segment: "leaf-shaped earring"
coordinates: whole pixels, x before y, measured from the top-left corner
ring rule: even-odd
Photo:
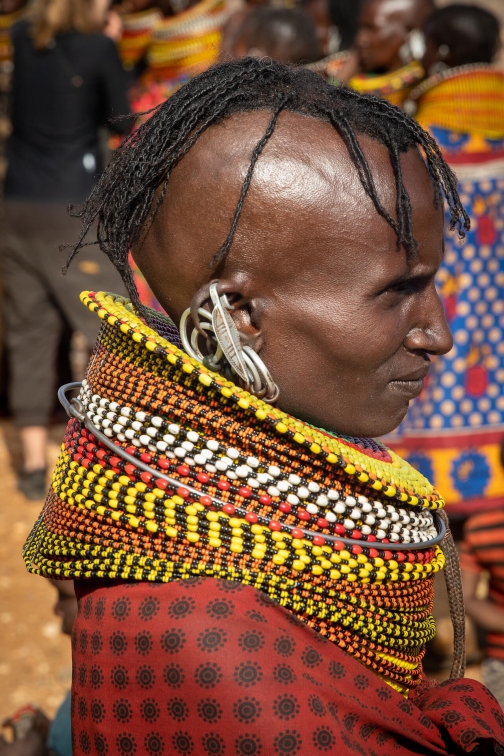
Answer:
[[[218,282],[213,282],[209,288],[210,297],[214,306],[212,313],[212,324],[215,336],[219,345],[229,364],[236,374],[242,378],[245,382],[250,383],[248,373],[242,355],[242,349],[239,334],[234,322],[228,312],[230,308],[226,295],[219,297],[217,292]]]

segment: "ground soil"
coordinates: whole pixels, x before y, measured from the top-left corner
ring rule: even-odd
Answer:
[[[12,461],[18,459],[16,437],[10,424],[2,423],[0,430],[0,681],[0,722],[27,702],[41,707],[50,717],[54,714],[71,683],[71,667],[70,638],[60,633],[61,620],[52,613],[56,593],[48,581],[27,572],[21,555],[23,544],[43,506],[43,501],[29,502],[16,489]],[[64,428],[53,429],[50,450],[51,463],[54,465]]]

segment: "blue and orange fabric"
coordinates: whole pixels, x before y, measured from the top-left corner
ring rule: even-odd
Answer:
[[[447,231],[445,256],[437,281],[454,338],[454,346],[450,353],[434,360],[425,390],[411,406],[406,419],[399,430],[401,441],[393,446],[442,491],[451,513],[461,515],[504,504],[504,473],[500,461],[500,446],[504,433],[504,398],[502,389],[504,375],[504,73],[490,66],[472,66],[455,70],[434,86],[420,85],[416,118],[437,139],[445,158],[457,175],[462,202],[471,219],[471,229],[462,245]]]

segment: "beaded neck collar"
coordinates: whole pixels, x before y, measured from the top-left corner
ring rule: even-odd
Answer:
[[[469,64],[446,69],[425,79],[409,93],[408,100],[416,101],[423,95],[439,84],[446,81],[470,74],[491,73],[500,73],[502,76],[502,71],[497,67],[492,64]]]
[[[171,581],[203,575],[237,581],[257,588],[365,664],[403,694],[420,683],[424,645],[435,633],[432,616],[433,576],[445,562],[441,548],[431,543],[435,532],[434,511],[445,504],[425,478],[377,441],[335,437],[292,418],[204,367],[137,317],[128,301],[112,294],[83,292],[82,301],[104,321],[79,397],[82,414],[70,420],[46,504],[25,546],[24,557],[30,572],[55,577]],[[171,333],[172,323],[163,317],[163,333]]]
[[[376,75],[370,74],[356,74],[350,81],[350,86],[360,93],[368,94],[369,93],[375,94],[385,97],[398,93],[415,85],[423,78],[424,72],[421,64],[417,61],[412,61],[401,68],[395,71],[388,73]]]
[[[292,417],[252,395],[224,377],[211,371],[188,355],[180,348],[141,321],[135,313],[129,300],[111,294],[83,292],[80,299],[107,324],[127,335],[134,342],[142,346],[146,354],[150,353],[166,361],[168,367],[174,367],[191,378],[191,383],[199,384],[198,389],[204,393],[217,392],[239,411],[243,410],[264,425],[268,432],[273,432],[278,438],[291,441],[310,457],[338,468],[347,479],[369,490],[370,495],[375,495],[379,492],[390,500],[434,510],[445,505],[442,498],[426,478],[392,451],[373,439],[348,438],[332,434],[318,429]],[[176,328],[168,317],[160,317],[159,313],[152,313],[151,323],[175,336]]]

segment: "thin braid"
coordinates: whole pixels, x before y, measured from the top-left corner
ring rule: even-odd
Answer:
[[[379,199],[373,177],[369,165],[355,134],[344,117],[332,110],[327,110],[327,115],[335,129],[338,131],[345,142],[357,170],[364,189],[373,202],[376,210],[383,217],[396,233],[398,233],[398,227],[396,222],[390,215]]]
[[[454,173],[444,160],[439,146],[432,136],[427,132],[414,120],[410,118],[405,119],[404,113],[392,105],[386,99],[380,99],[369,95],[363,96],[349,89],[345,91],[351,96],[366,97],[372,106],[376,107],[380,112],[386,114],[390,120],[402,126],[406,125],[415,141],[422,149],[430,175],[433,180],[436,199],[440,200],[442,192],[446,199],[450,215],[450,226],[451,230],[458,226],[460,236],[464,236],[470,227],[470,219],[459,198],[457,179]]]
[[[398,245],[403,245],[410,253],[416,251],[417,247],[413,234],[411,208],[411,204],[409,196],[404,185],[400,162],[400,154],[396,144],[392,140],[388,140],[389,144],[389,148],[392,158],[392,165],[395,177],[396,187],[396,207],[398,230],[398,237],[397,241]]]
[[[454,632],[454,650],[450,678],[457,679],[464,677],[466,662],[465,629],[465,612],[461,572],[457,551],[450,528],[448,516],[444,510],[439,510],[446,527],[446,534],[441,544],[446,561],[444,571],[444,575],[447,589],[451,619]]]
[[[248,192],[252,178],[254,168],[261,153],[274,131],[278,118],[280,112],[285,105],[288,98],[286,95],[281,101],[274,110],[269,122],[268,126],[264,134],[254,148],[248,170],[242,186],[239,199],[237,204],[230,231],[227,238],[213,258],[210,267],[215,268],[227,255],[231,246],[236,230],[239,218],[241,214],[245,198]]]

